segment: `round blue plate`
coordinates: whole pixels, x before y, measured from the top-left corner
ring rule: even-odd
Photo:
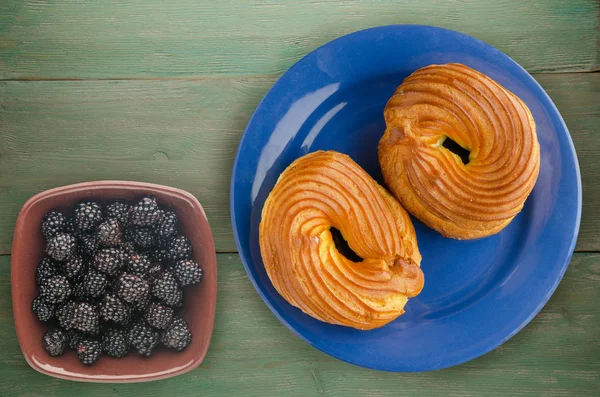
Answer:
[[[503,343],[525,326],[545,304],[557,286],[570,261],[579,228],[581,208],[581,183],[577,159],[567,128],[552,101],[536,81],[520,66],[497,49],[464,34],[429,26],[400,25],[373,28],[341,37],[312,52],[287,71],[265,96],[252,117],[242,138],[234,165],[231,186],[231,209],[233,229],[240,255],[250,279],[263,300],[285,325],[311,345],[337,358],[360,366],[387,371],[428,371],[459,364],[484,354]],[[541,154],[539,179],[522,212],[498,235],[474,241],[459,241],[445,238],[414,219],[425,276],[425,287],[419,296],[409,301],[404,315],[380,329],[364,331],[323,323],[304,314],[281,298],[272,285],[264,269],[258,242],[258,230],[263,204],[281,172],[295,159],[307,153],[322,149],[336,150],[348,154],[381,183],[382,179],[377,157],[377,144],[385,128],[383,109],[396,87],[413,71],[430,64],[450,63],[460,62],[486,74],[520,97],[529,107],[536,121]]]

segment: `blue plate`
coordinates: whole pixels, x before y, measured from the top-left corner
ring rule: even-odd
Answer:
[[[552,101],[536,81],[520,66],[497,49],[467,35],[435,27],[411,25],[398,25],[368,29],[339,38],[312,52],[287,71],[265,96],[252,117],[242,138],[234,165],[231,186],[231,210],[234,235],[245,268],[258,293],[279,319],[296,334],[315,347],[337,358],[360,366],[387,371],[428,371],[459,364],[484,354],[506,341],[526,325],[548,301],[568,266],[578,234],[581,210],[581,183],[577,159],[567,128]],[[406,313],[390,324],[372,331],[362,331],[323,323],[306,315],[283,300],[273,287],[264,269],[258,242],[258,230],[263,204],[281,172],[295,159],[307,153],[322,149],[336,150],[348,154],[381,183],[382,179],[377,157],[377,144],[385,128],[383,109],[396,87],[413,71],[425,65],[460,62],[486,74],[520,97],[529,107],[536,121],[541,154],[539,179],[522,212],[498,235],[474,241],[459,241],[445,238],[414,219],[426,281],[422,293],[407,304]]]

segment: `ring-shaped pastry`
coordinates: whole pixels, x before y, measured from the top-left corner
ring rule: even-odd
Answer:
[[[520,212],[538,177],[540,162],[540,152],[534,120],[527,106],[516,96],[488,77],[462,64],[429,65],[416,71],[404,80],[386,105],[384,112],[386,130],[379,144],[379,159],[385,182],[404,207],[417,218],[445,236],[460,239],[474,239],[498,233]],[[470,152],[467,165],[457,155],[443,145],[447,137]]]
[[[393,197],[348,156],[334,151],[321,151],[306,155],[296,160],[282,173],[264,205],[259,233],[261,254],[268,275],[274,286],[286,301],[313,317],[322,321],[366,330],[382,326],[403,314],[408,298],[416,296],[423,287],[424,277],[420,267],[421,256],[418,249],[415,232],[408,214]],[[347,258],[337,250],[330,228],[338,229],[350,247],[363,261],[355,262]]]

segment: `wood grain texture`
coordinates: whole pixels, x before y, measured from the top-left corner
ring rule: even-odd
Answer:
[[[232,235],[228,207],[229,184],[233,160],[242,132],[255,106],[274,81],[275,77],[144,81],[0,82],[0,253],[9,253],[14,225],[19,209],[30,196],[49,188],[82,181],[102,179],[129,179],[170,185],[188,190],[198,198],[205,208],[212,226],[218,251],[236,251]],[[600,89],[600,73],[579,74],[541,74],[535,76],[548,91],[565,119],[578,151],[584,186],[584,208],[578,250],[600,250],[600,185],[594,182],[600,177],[600,132],[597,121],[600,116],[600,104],[597,99]]]
[[[600,178],[600,73],[587,74],[552,75],[546,74],[536,77],[552,99],[561,113],[568,127],[576,149],[582,178],[583,195],[582,214],[580,232],[576,250],[585,251],[600,251],[600,208],[598,204],[600,200],[600,186],[597,182]]]
[[[161,0],[103,1],[68,0],[64,1],[5,0],[0,3],[0,79],[59,79],[179,77],[280,74],[308,52],[333,39],[350,32],[378,25],[409,23],[436,25],[470,34],[495,46],[506,53],[531,72],[597,70],[599,66],[597,34],[600,6],[596,0],[566,1],[562,0],[434,1],[408,0],[353,1],[277,0],[244,1],[234,0],[178,0],[165,2]]]
[[[85,384],[59,380],[38,373],[28,367],[20,352],[14,331],[11,311],[8,255],[0,258],[0,313],[0,396],[63,396],[84,395],[92,397],[126,395],[162,396],[166,395],[189,396],[260,396],[264,395],[309,396],[516,396],[595,396],[600,384],[600,340],[597,335],[600,317],[600,254],[576,254],[556,292],[544,309],[525,329],[499,348],[473,361],[450,369],[421,374],[397,374],[372,371],[338,361],[311,347],[295,336],[280,323],[259,298],[248,279],[237,255],[220,254],[218,304],[215,328],[211,346],[205,361],[199,368],[187,374],[167,380],[144,384],[126,385]]]
[[[13,229],[19,209],[30,196],[52,187],[94,179],[129,179],[165,184],[189,190],[205,207],[219,252],[235,252],[228,209],[231,168],[240,136],[254,108],[279,75],[308,52],[341,35],[372,26],[402,23],[431,24],[461,31],[496,46],[531,72],[551,72],[535,75],[561,111],[577,148],[583,181],[583,214],[577,251],[600,251],[600,126],[600,73],[563,73],[600,71],[600,3],[596,0],[457,0],[282,0],[170,0],[2,0],[0,6],[0,396],[181,396],[413,396],[597,396],[600,384],[600,253],[576,253],[564,278],[548,304],[526,328],[502,346],[480,358],[454,368],[423,374],[390,374],[363,369],[338,361],[307,345],[283,326],[262,302],[249,281],[237,254],[219,254],[219,291],[215,330],[209,354],[201,367],[185,375],[154,383],[127,385],[88,384],[58,380],[35,372],[23,360],[15,334],[10,299],[9,255]]]
[[[245,125],[254,107],[275,79],[214,79],[195,81],[97,81],[73,82],[0,82],[0,253],[9,253],[12,231],[19,209],[31,195],[51,187],[89,180],[110,179],[135,180],[169,185],[187,190],[197,197],[208,214],[218,250],[234,251],[228,208],[230,175],[236,148]]]

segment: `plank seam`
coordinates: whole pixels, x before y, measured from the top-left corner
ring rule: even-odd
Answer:
[[[230,80],[263,79],[276,79],[280,77],[280,74],[254,74],[252,75],[238,75],[214,76],[166,77],[146,77],[114,78],[71,78],[67,77],[63,78],[42,78],[34,77],[8,78],[0,78],[0,81],[7,82],[61,82],[59,81],[72,82],[101,81],[207,81]],[[600,73],[600,67],[595,67],[594,69],[577,71],[558,71],[554,72],[550,71],[531,72],[532,75],[555,75]]]
[[[225,251],[221,250],[216,250],[216,254],[219,255],[239,255],[239,251],[229,250]],[[596,254],[600,253],[600,250],[575,250],[574,253],[581,254]],[[7,256],[11,256],[11,254],[9,253],[0,253],[0,257]]]

